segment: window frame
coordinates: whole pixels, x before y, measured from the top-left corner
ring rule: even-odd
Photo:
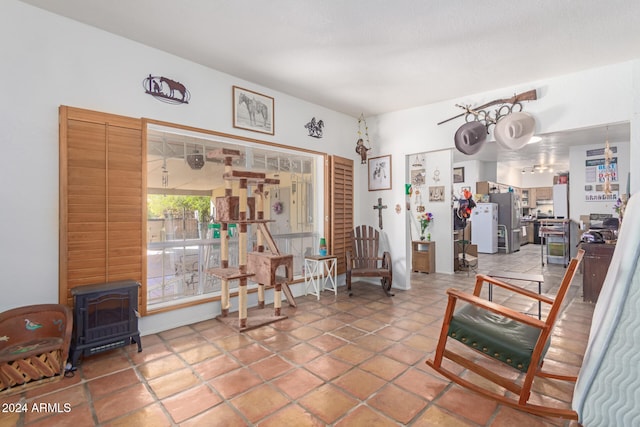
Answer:
[[[328,202],[320,195],[327,194],[325,190],[327,183],[329,157],[326,153],[242,136],[150,119],[142,119],[144,145],[143,158],[143,175],[145,179],[145,191],[143,203],[143,210],[147,213],[147,200],[148,188],[146,180],[148,175],[147,160],[148,151],[147,147],[149,130],[161,130],[174,132],[178,134],[210,140],[227,144],[277,151],[284,154],[291,153],[297,153],[315,157],[315,188],[313,197],[315,208],[315,229],[319,235],[324,235],[326,227],[328,227]],[[187,307],[220,300],[220,293],[205,294],[192,297],[185,297],[178,300],[151,305],[147,303],[148,282],[147,284],[148,274],[145,268],[144,282],[145,308],[147,313],[152,314],[175,310]],[[146,234],[149,226],[145,225],[144,247],[146,253],[148,238]],[[257,292],[257,286],[249,286],[249,292]],[[303,276],[299,276],[293,283],[304,281]],[[180,241],[176,241],[177,246],[181,246]],[[312,243],[315,251],[315,242]],[[148,261],[145,257],[145,266]],[[232,291],[231,296],[236,296]],[[145,215],[145,224],[147,219]]]

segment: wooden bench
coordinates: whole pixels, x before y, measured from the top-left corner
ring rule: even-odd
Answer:
[[[29,382],[64,375],[72,334],[73,323],[71,309],[65,305],[57,304],[41,304],[16,308],[0,313],[0,391]]]

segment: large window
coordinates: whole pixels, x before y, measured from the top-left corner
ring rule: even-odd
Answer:
[[[264,172],[268,178],[276,178],[280,183],[266,188],[264,206],[264,216],[272,221],[268,226],[281,252],[294,255],[294,276],[302,276],[303,256],[317,250],[322,224],[322,179],[324,156],[318,153],[295,150],[279,146],[152,124],[147,126],[147,309],[152,310],[219,297],[220,283],[218,279],[207,273],[208,268],[220,267],[220,239],[225,238],[216,220],[215,199],[224,195],[226,186],[223,180],[224,164],[220,159],[208,158],[207,153],[217,149],[228,148],[240,151],[240,157],[233,162],[233,169]],[[229,265],[238,265],[237,227],[230,223],[226,234],[229,239]],[[256,226],[249,225],[249,249],[255,242]],[[254,189],[249,188],[250,196]]]

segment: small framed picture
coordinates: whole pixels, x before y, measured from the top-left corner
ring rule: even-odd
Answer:
[[[233,86],[233,127],[258,132],[274,135],[274,98],[246,89],[235,86]]]
[[[391,173],[392,175],[391,155],[387,155],[371,158],[368,159],[368,187],[369,191],[386,190],[391,189]]]
[[[464,167],[455,167],[457,168],[453,168],[453,183],[462,183],[465,181],[464,174]]]
[[[462,187],[461,188],[461,192],[463,195],[465,191],[467,191],[471,192],[471,187],[469,186],[464,186]]]
[[[443,202],[445,198],[445,187],[443,186],[430,186],[429,189],[429,201],[432,202]]]
[[[411,181],[412,185],[419,186],[423,185],[425,184],[426,174],[424,169],[418,169],[416,170],[411,170]]]

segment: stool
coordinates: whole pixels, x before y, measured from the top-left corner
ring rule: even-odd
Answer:
[[[308,292],[309,284],[313,287],[314,292],[312,293],[319,301],[321,289],[323,291],[327,289],[327,284],[330,283],[330,287],[329,290],[333,290],[335,295],[337,295],[337,256],[333,255],[327,255],[323,256],[315,255],[313,256],[305,256],[305,296]]]
[[[504,238],[504,242],[505,242],[504,246],[505,252],[506,254],[510,253],[509,250],[509,232],[506,226],[502,224],[498,224],[498,234],[500,235],[502,231]]]

